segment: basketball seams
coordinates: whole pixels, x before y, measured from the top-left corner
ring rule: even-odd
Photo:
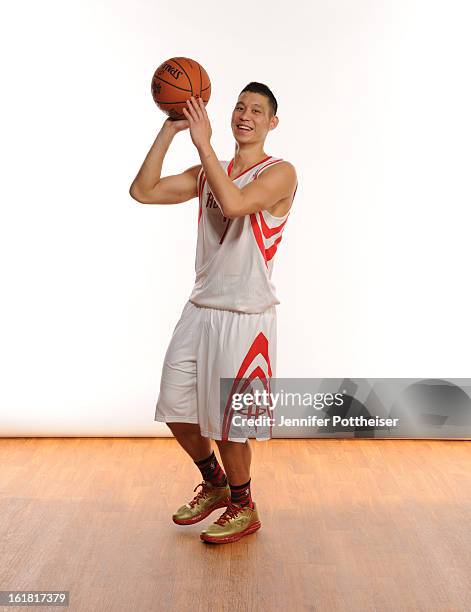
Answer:
[[[178,103],[179,102],[174,100],[172,101],[163,101],[157,100],[158,104],[161,105],[167,105],[171,104],[174,105]],[[186,102],[183,99],[182,103]]]
[[[166,60],[155,72],[152,83],[152,96],[155,102],[161,109],[166,114],[175,119],[184,119],[182,111],[185,107],[190,96],[201,97],[206,104],[209,100],[211,92],[211,82],[208,75],[203,66],[196,61],[186,57],[179,57]],[[183,80],[187,79],[187,87],[183,87]],[[176,82],[172,82],[169,75],[173,76]],[[165,65],[165,69],[161,68]]]
[[[163,81],[162,82],[172,87],[173,88],[178,89],[182,91],[189,92],[191,92],[191,89],[188,89],[180,87],[170,82],[163,79],[159,76],[157,76],[156,75],[155,80]]]
[[[163,62],[155,74],[155,78],[161,78],[158,72],[159,69],[166,64],[170,66],[174,69],[180,68],[182,73],[186,78],[190,88],[192,87],[191,83],[191,79],[190,79],[188,74],[178,62],[176,62],[174,58],[171,58]],[[174,83],[169,83],[165,82],[172,87],[180,88],[176,85],[172,84]],[[162,69],[161,74],[164,76],[166,76],[164,71]],[[190,91],[189,89],[185,89],[185,91]]]
[[[193,85],[191,80],[187,72],[179,62],[174,58],[172,58],[172,61],[176,64],[182,69],[188,80],[191,88],[191,92],[193,96],[194,95],[193,90]],[[185,58],[180,58],[183,59]]]

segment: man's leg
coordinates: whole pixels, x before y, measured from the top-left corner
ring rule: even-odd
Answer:
[[[199,424],[175,422],[173,423],[166,423],[183,449],[189,454],[194,461],[199,461],[208,457],[212,453],[211,440],[202,436],[200,432]]]
[[[216,509],[226,507],[229,502],[230,490],[227,483],[227,479],[212,450],[210,439],[201,436],[199,424],[175,422],[167,424],[181,446],[193,460],[200,471],[204,480],[199,491],[192,501],[178,509],[172,517],[175,523],[181,525],[193,524],[202,520]]]
[[[198,424],[184,423],[169,423],[167,424],[184,450],[189,454],[200,471],[203,479],[214,487],[227,487],[227,478],[216,457],[212,449],[210,439],[201,436],[200,429]]]
[[[216,441],[220,451],[222,460],[226,473],[231,493],[231,502],[241,507],[254,507],[251,495],[251,485],[250,469],[252,453],[248,438],[245,443],[226,441]]]
[[[226,441],[222,441],[216,440],[227,477],[231,485],[241,485],[247,482],[250,478],[250,469],[252,453],[248,438],[245,443]]]
[[[227,475],[229,483],[231,499],[226,511],[222,514],[216,522],[209,526],[199,535],[204,542],[219,543],[227,543],[235,541],[258,530],[261,525],[259,515],[254,503],[251,498],[250,483],[251,448],[248,438],[245,443],[216,440]]]
[[[199,535],[204,542],[222,543],[233,542],[258,530],[261,524],[256,504],[251,497],[250,487],[251,447],[248,439],[250,432],[234,422],[229,393],[234,393],[234,382],[237,388],[242,379],[254,380],[253,384],[258,386],[266,380],[270,380],[275,370],[276,344],[276,311],[273,307],[264,312],[252,314],[214,309],[210,311],[210,325],[206,327],[208,333],[201,337],[197,355],[197,391],[199,408],[205,408],[199,416],[202,433],[215,440],[218,446],[229,483],[231,498],[226,511]],[[221,403],[221,379],[229,379],[231,389]],[[269,439],[271,432],[256,431],[261,439]]]
[[[215,509],[226,507],[230,500],[230,490],[227,484],[227,479],[212,450],[210,438],[201,436],[197,407],[197,371],[196,366],[197,348],[200,343],[200,334],[204,330],[203,319],[205,311],[188,301],[175,328],[165,356],[162,373],[159,397],[156,405],[155,420],[166,423],[183,449],[193,460],[200,472],[203,480],[195,489],[202,488],[190,502],[180,507],[173,515],[173,521],[181,526],[195,523],[203,519]]]

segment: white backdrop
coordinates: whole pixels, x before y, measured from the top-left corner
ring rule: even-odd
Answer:
[[[236,3],[86,0],[64,1],[10,3],[2,15],[2,180],[1,435],[167,435],[166,427],[153,421],[163,359],[171,334],[193,284],[197,201],[168,207],[139,205],[127,192],[165,117],[152,102],[150,84],[155,67],[170,56],[191,56],[206,67],[214,87],[208,110],[213,126],[213,146],[223,160],[233,155],[230,115],[239,90],[252,79],[268,83],[279,100],[279,127],[269,136],[266,151],[295,163],[300,185],[275,263],[274,278],[280,299],[278,377],[469,377],[469,304],[470,150],[469,9],[466,2],[411,0],[351,0]],[[187,131],[177,135],[164,165],[164,174],[178,172],[199,161]]]

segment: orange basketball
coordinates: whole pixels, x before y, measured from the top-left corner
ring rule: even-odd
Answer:
[[[199,63],[192,59],[183,57],[176,57],[163,62],[154,73],[152,80],[151,89],[153,98],[158,107],[173,119],[185,119],[181,109],[186,106],[186,101],[192,96],[201,97],[205,104],[209,101],[211,90],[211,85],[209,77],[206,71]]]

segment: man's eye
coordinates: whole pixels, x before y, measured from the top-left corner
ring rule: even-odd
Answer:
[[[260,111],[256,109],[254,109],[255,114],[256,113],[259,113]]]

